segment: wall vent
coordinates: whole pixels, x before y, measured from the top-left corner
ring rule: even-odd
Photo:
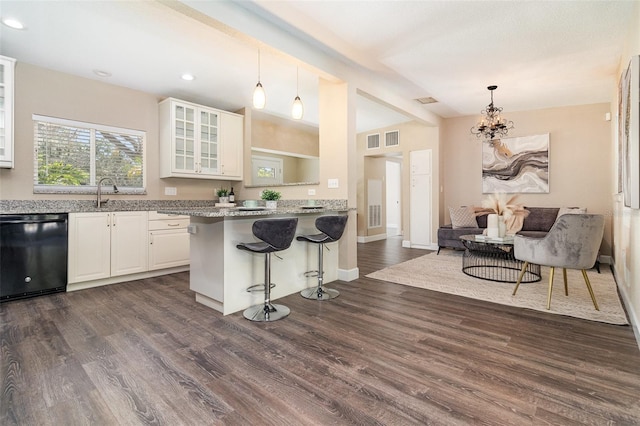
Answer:
[[[372,134],[367,136],[367,148],[370,149],[380,148],[380,134]]]
[[[367,207],[368,215],[367,220],[368,228],[378,228],[382,226],[382,180],[378,179],[369,179],[367,186],[367,201],[368,209]]]
[[[385,132],[385,147],[399,146],[399,130],[393,130],[395,131]]]
[[[368,228],[376,228],[381,227],[381,205],[369,205],[368,219]]]

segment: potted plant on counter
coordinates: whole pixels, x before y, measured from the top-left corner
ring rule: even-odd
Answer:
[[[224,204],[229,203],[228,190],[223,188],[221,188],[216,191],[216,192],[219,199],[219,203]]]
[[[267,209],[273,209],[277,208],[277,202],[281,197],[281,193],[277,191],[268,189],[262,190],[261,197],[264,201],[265,199]]]

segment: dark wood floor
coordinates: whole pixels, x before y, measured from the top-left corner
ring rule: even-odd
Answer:
[[[514,308],[363,278],[372,270],[425,254],[424,250],[401,249],[399,239],[359,245],[360,280],[332,284],[342,295],[331,302],[313,302],[294,294],[278,301],[289,306],[293,313],[283,321],[266,324],[248,322],[239,313],[225,317],[193,301],[187,273],[1,304],[0,407],[2,425],[221,424],[237,425],[420,424],[592,424],[640,425],[640,352],[630,327],[609,325]]]

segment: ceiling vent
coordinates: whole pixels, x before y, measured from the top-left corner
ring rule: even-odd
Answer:
[[[423,104],[430,104],[439,102],[434,98],[432,97],[422,97],[420,98],[416,98],[415,100],[420,103]]]

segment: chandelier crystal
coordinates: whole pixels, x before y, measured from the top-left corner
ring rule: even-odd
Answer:
[[[514,128],[513,122],[506,119],[500,115],[503,109],[503,108],[494,106],[493,99],[493,91],[497,89],[497,86],[493,85],[486,88],[491,92],[491,103],[480,113],[484,115],[480,122],[471,128],[471,133],[476,135],[479,138],[483,138],[487,140],[493,140],[496,136],[503,137],[507,135],[509,130]]]

